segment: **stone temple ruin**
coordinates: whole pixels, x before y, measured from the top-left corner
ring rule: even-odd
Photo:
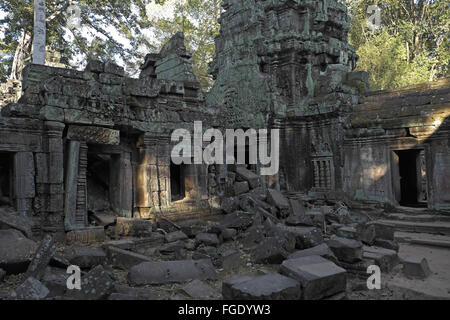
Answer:
[[[215,279],[224,298],[317,299],[345,296],[349,275],[367,277],[367,266],[376,264],[385,272],[391,272],[399,262],[396,231],[449,234],[450,228],[445,212],[450,210],[450,80],[446,79],[404,89],[374,92],[369,89],[367,72],[354,72],[358,58],[348,40],[349,19],[346,7],[335,0],[305,1],[295,0],[260,1],[224,0],[220,33],[216,40],[216,57],[210,67],[215,83],[209,92],[203,92],[194,75],[182,33],[177,33],[158,54],[147,54],[139,79],[126,77],[122,68],[112,63],[90,61],[84,71],[80,71],[30,64],[24,69],[21,83],[12,81],[2,85],[0,125],[0,227],[0,267],[8,274],[27,274],[22,285],[15,289],[13,296],[26,299],[56,297],[96,299],[107,298],[161,298],[156,291],[133,288],[196,279],[181,289],[185,295],[195,298],[217,298],[217,292],[201,281]],[[213,129],[280,129],[280,172],[274,176],[259,176],[261,166],[173,164],[171,160],[171,133],[180,127],[193,131],[194,121],[201,121]],[[93,296],[87,289],[71,294],[59,282],[69,264],[78,265],[90,275],[83,286],[100,288]],[[215,269],[231,270],[248,265],[277,266],[273,272],[239,278],[242,274],[233,271],[234,278],[222,279]],[[128,271],[128,284],[107,285],[111,267]],[[426,272],[426,262],[406,258],[402,261],[405,273]],[[425,223],[400,220],[409,214],[389,215],[385,212],[408,212],[407,207],[424,213]],[[305,276],[312,264],[321,266],[312,279]],[[55,250],[53,241],[70,245],[61,252]],[[174,279],[167,279],[156,270],[169,270]],[[261,285],[268,290],[259,293]]]

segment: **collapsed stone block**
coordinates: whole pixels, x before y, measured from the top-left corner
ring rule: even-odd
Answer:
[[[383,272],[391,272],[396,265],[398,264],[399,260],[398,256],[396,251],[391,250],[383,248],[375,247],[370,247],[364,246],[363,251],[363,257],[366,259],[373,259]]]
[[[235,182],[234,187],[234,195],[237,196],[247,193],[250,190],[249,185],[247,181],[242,181],[244,182]]]
[[[37,250],[35,255],[28,268],[26,273],[27,277],[31,277],[40,280],[45,273],[47,267],[56,252],[56,248],[55,244],[51,235],[46,235],[42,241],[41,244]]]
[[[68,290],[67,295],[71,298],[77,300],[99,300],[106,299],[113,291],[113,282],[111,278],[101,265],[99,265],[93,269],[88,273],[82,277],[81,284],[81,290]]]
[[[355,263],[361,261],[363,257],[363,245],[360,241],[333,236],[327,243],[330,248],[339,260],[344,262],[351,263]]]
[[[302,287],[303,299],[308,300],[315,300],[329,297],[346,290],[346,271],[332,262],[319,256],[307,256],[300,258],[287,260],[282,263],[280,270],[281,273],[300,282]]]
[[[321,230],[317,228],[309,227],[291,227],[280,224],[277,224],[276,227],[282,232],[293,235],[295,237],[296,243],[295,247],[300,250],[305,249],[311,248],[323,243],[323,236]]]
[[[251,189],[254,189],[259,187],[260,185],[260,177],[251,171],[243,167],[238,167],[237,166],[236,171],[237,176],[241,178],[245,181],[247,181]]]
[[[178,261],[168,261],[148,262],[142,263],[131,268],[128,275],[128,279],[131,285],[141,286],[155,284],[164,284],[182,282],[192,279],[205,280],[217,278],[217,274],[210,260],[205,259],[193,261],[192,260]]]
[[[220,241],[217,235],[213,233],[200,233],[196,235],[196,242],[200,244],[201,243],[202,243],[208,246],[218,246],[220,243]]]
[[[222,286],[222,295],[225,300],[299,300],[301,297],[301,290],[299,282],[291,278],[276,273],[258,277],[243,277],[224,282]]]
[[[127,270],[132,267],[141,263],[145,262],[149,262],[152,260],[146,256],[136,253],[131,251],[125,250],[111,246],[109,246],[106,251],[107,251],[107,255],[108,263],[115,267],[119,268],[123,270]]]
[[[408,277],[412,278],[425,279],[429,277],[432,273],[429,267],[428,262],[425,258],[414,256],[409,256],[403,259],[402,258],[403,269],[403,273]]]
[[[280,192],[274,189],[268,189],[267,194],[267,202],[274,206],[278,208],[280,212],[280,216],[285,217],[289,216],[290,205],[288,199]]]
[[[35,242],[24,237],[20,231],[9,229],[7,230],[0,230],[0,268],[4,269],[9,274],[18,274],[26,271],[38,247]]]
[[[33,277],[29,277],[17,288],[15,290],[12,296],[18,300],[42,300],[46,298],[49,294],[49,289],[41,282]]]
[[[188,239],[187,235],[181,231],[175,231],[177,232],[172,232],[165,235],[165,239],[167,243],[175,242],[180,240],[184,240]]]
[[[376,221],[368,223],[368,225],[374,225],[375,229],[376,237],[378,239],[383,239],[392,241],[396,239],[394,237],[395,230],[395,226],[386,222]]]
[[[330,249],[328,245],[324,243],[321,244],[312,248],[307,249],[295,252],[290,255],[289,255],[287,259],[295,259],[304,257],[309,256],[320,256],[335,263],[337,263],[338,260],[331,249]]]
[[[64,256],[70,263],[79,267],[82,269],[90,269],[96,266],[101,265],[105,263],[107,258],[106,253],[100,248],[91,247],[77,244],[67,247],[64,251]]]
[[[117,217],[115,231],[116,236],[146,237],[151,235],[153,227],[152,223],[148,220],[143,220]]]
[[[182,291],[190,297],[194,299],[206,300],[217,299],[220,297],[220,294],[214,289],[200,280],[197,279],[192,281],[181,289]]]

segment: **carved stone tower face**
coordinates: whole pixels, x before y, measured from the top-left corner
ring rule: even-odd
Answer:
[[[217,55],[211,66],[211,72],[217,81],[208,98],[208,105],[213,106],[225,106],[228,114],[229,125],[237,127],[258,127],[265,126],[271,117],[283,117],[290,112],[300,113],[305,109],[318,90],[324,87],[329,91],[334,89],[335,84],[329,82],[340,82],[343,75],[354,70],[357,58],[353,48],[348,44],[347,37],[349,26],[349,19],[346,6],[335,0],[276,0],[266,1],[244,0],[226,0],[222,3],[225,10],[220,19],[221,31],[216,40]]]

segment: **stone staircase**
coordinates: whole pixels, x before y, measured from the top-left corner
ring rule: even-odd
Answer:
[[[450,215],[434,212],[427,209],[400,207],[398,212],[389,214],[386,219],[381,220],[379,222],[388,223],[394,226],[396,230],[395,235],[395,239],[400,243],[406,243],[430,246],[441,247],[450,249]]]

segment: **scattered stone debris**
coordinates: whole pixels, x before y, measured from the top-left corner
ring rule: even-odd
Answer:
[[[415,256],[409,256],[402,259],[403,269],[404,274],[408,277],[414,278],[425,279],[430,276],[432,272],[431,271],[428,264],[428,261],[424,258],[419,257]]]
[[[291,278],[276,273],[258,277],[243,277],[224,282],[222,289],[222,294],[225,300],[299,300],[301,297],[301,288],[299,282]]]
[[[327,1],[321,6],[310,6],[309,2],[253,1],[224,1],[220,33],[217,37],[217,56],[210,65],[215,84],[207,94],[196,79],[182,33],[176,33],[158,53],[147,54],[138,79],[127,77],[123,68],[112,63],[90,60],[83,71],[30,64],[23,69],[23,83],[7,81],[0,95],[0,299],[73,299],[77,300],[220,299],[220,287],[223,299],[346,299],[347,293],[369,294],[353,281],[368,280],[367,267],[377,264],[385,274],[435,281],[426,260],[415,257],[403,259],[403,272],[396,272],[401,250],[397,230],[448,234],[448,217],[440,214],[418,214],[422,208],[406,209],[417,222],[395,221],[392,204],[399,204],[401,162],[406,159],[419,169],[433,168],[420,183],[413,183],[430,208],[448,208],[448,120],[448,79],[407,89],[367,93],[369,74],[354,70],[358,56],[347,42],[348,17],[345,6],[334,0]],[[171,161],[170,133],[179,128],[190,128],[193,121],[201,121],[215,128],[280,128],[282,149],[278,173],[265,176],[263,167],[252,164],[177,165]],[[67,269],[71,264],[81,268],[81,290],[67,289]],[[251,146],[265,140],[262,136],[245,147],[245,158],[252,157]],[[409,149],[413,142],[420,149],[395,151],[393,145]],[[246,30],[248,17],[257,17]]]
[[[338,266],[332,262],[319,256],[308,256],[300,258],[287,260],[282,263],[280,271],[283,274],[300,282],[302,287],[302,297],[307,300],[315,300],[330,297],[346,290],[346,270]]]
[[[38,280],[32,277],[28,277],[14,292],[13,297],[18,300],[43,300],[48,296],[49,292],[48,288]]]
[[[206,280],[211,279],[217,279],[217,274],[215,269],[210,260],[206,259],[199,260],[191,261],[193,260],[180,261],[148,262],[142,263],[130,269],[128,278],[131,285],[140,286],[154,284],[164,284],[178,282],[184,282],[190,279]]]
[[[35,242],[27,238],[19,231],[12,229],[5,230],[0,230],[0,268],[4,269],[9,274],[18,274],[26,271],[38,246]]]

